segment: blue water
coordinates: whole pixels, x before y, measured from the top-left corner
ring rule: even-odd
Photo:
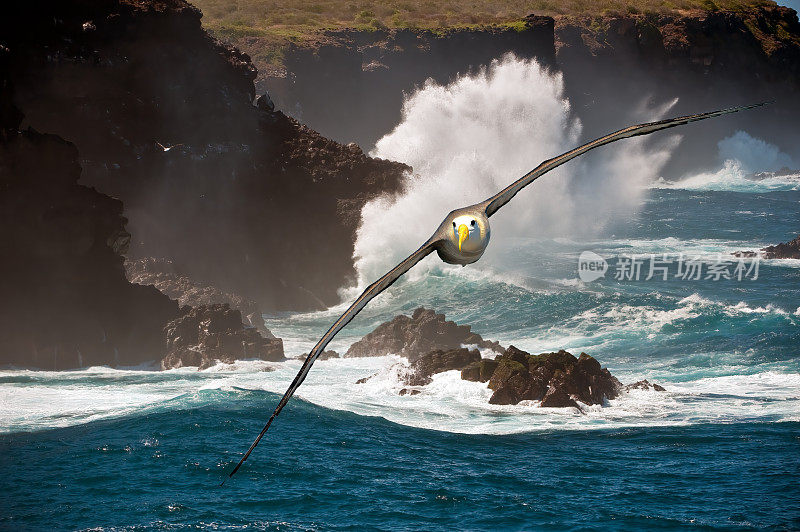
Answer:
[[[688,253],[708,257],[793,239],[800,227],[800,192],[791,184],[773,189],[737,187],[650,188],[637,215],[622,216],[600,236],[581,239],[494,238],[485,262],[459,270],[433,268],[400,284],[373,302],[332,345],[340,352],[383,320],[425,304],[491,338],[534,352],[563,348],[591,353],[624,382],[647,378],[665,385],[667,393],[635,392],[582,413],[567,409],[541,409],[535,404],[491,406],[485,384],[462,382],[454,372],[441,374],[417,396],[399,396],[394,357],[321,361],[238,475],[223,487],[217,486],[255,436],[300,364],[245,361],[200,372],[190,369],[165,372],[95,368],[70,372],[0,371],[0,529],[182,530],[186,529],[353,530],[538,529],[799,529],[800,517],[800,261],[763,261],[756,281],[617,281],[611,276],[588,284],[578,281],[577,256],[587,249],[604,256]],[[267,316],[268,326],[284,339],[290,356],[305,352],[342,309],[314,313]],[[367,385],[354,384],[358,378],[376,373]]]
[[[223,472],[233,466],[239,455],[224,451],[247,443],[277,396],[265,393],[217,393],[212,405],[3,438],[0,442],[5,488],[0,496],[4,528],[122,528],[134,530],[198,528],[292,530],[327,529],[519,529],[546,528],[699,529],[797,528],[800,524],[800,423],[703,425],[667,429],[657,427],[596,432],[554,432],[496,436],[455,434],[400,426],[381,419],[328,410],[298,401],[283,415],[269,442],[233,482],[217,487]]]

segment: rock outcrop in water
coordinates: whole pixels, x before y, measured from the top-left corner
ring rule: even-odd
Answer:
[[[341,358],[338,352],[331,350],[325,350],[318,356],[317,360],[321,361],[330,359]],[[294,358],[305,361],[304,360],[308,357],[309,353],[308,352],[300,354]]]
[[[230,363],[243,359],[258,359],[270,361],[284,361],[283,343],[281,339],[263,337],[253,328],[243,327],[241,313],[225,304],[215,304],[181,309],[185,312],[181,317],[169,323],[164,329],[165,340],[168,352],[161,362],[162,369],[170,369],[191,366],[203,369],[211,366],[218,362]]]
[[[763,258],[770,259],[800,259],[800,235],[798,237],[788,242],[766,247],[759,252],[751,251],[743,251],[735,252],[734,256],[746,258],[753,258],[760,254]]]
[[[39,2],[13,2],[3,6],[0,29],[5,74],[16,89],[13,102],[25,115],[25,125],[60,135],[76,145],[84,168],[82,182],[123,201],[131,235],[131,257],[162,256],[174,262],[191,279],[226,292],[248,294],[268,309],[319,309],[338,302],[337,289],[353,276],[353,243],[361,206],[377,193],[397,191],[406,165],[369,158],[360,149],[334,143],[280,112],[253,105],[255,70],[247,55],[214,40],[200,26],[200,12],[184,0],[103,0],[95,2],[66,2],[47,0]]]
[[[764,248],[765,257],[769,259],[800,259],[800,235],[798,237],[788,242],[775,245]]]
[[[602,404],[605,399],[613,399],[620,393],[621,383],[606,369],[601,367],[598,361],[584,352],[577,358],[565,350],[537,355],[531,355],[510,345],[503,356],[496,358],[497,365],[489,380],[489,386],[494,392],[489,402],[493,404],[516,404],[523,400],[541,401],[542,407],[559,407],[578,406],[577,401],[586,404]]]
[[[493,404],[516,404],[523,400],[539,401],[542,407],[580,407],[578,402],[588,405],[599,404],[631,389],[651,389],[663,392],[663,387],[643,380],[626,387],[594,358],[583,352],[577,358],[565,350],[537,355],[532,355],[513,346],[503,349],[495,342],[486,341],[471,331],[469,326],[458,325],[432,310],[421,307],[415,310],[411,317],[400,315],[380,325],[373,331],[351,346],[345,356],[379,356],[389,354],[404,356],[410,361],[408,367],[396,366],[398,376],[403,383],[417,388],[402,388],[400,395],[415,395],[421,392],[419,388],[432,382],[433,375],[452,370],[460,370],[463,381],[488,382],[488,386],[493,392],[489,402]],[[461,345],[475,345],[502,353],[495,358],[483,358],[477,349],[470,350]],[[373,377],[365,377],[356,381],[361,385]]]
[[[665,388],[655,383],[651,383],[646,379],[625,386],[624,389],[626,391],[635,390],[641,390],[666,391]]]
[[[446,319],[444,314],[439,314],[432,310],[421,307],[413,312],[412,316],[400,315],[389,321],[381,324],[374,330],[352,345],[344,355],[346,357],[364,357],[394,354],[405,357],[412,363],[422,356],[434,350],[448,351],[459,348],[463,345],[475,345],[479,347],[502,351],[502,347],[498,343],[485,340],[477,333],[472,332],[470,325],[460,325]]]
[[[423,392],[418,388],[431,383],[434,374],[454,370],[461,370],[461,379],[476,382],[487,382],[493,393],[489,400],[490,404],[513,405],[525,400],[538,401],[540,406],[557,408],[566,407],[580,408],[580,403],[586,405],[603,404],[605,400],[617,398],[621,393],[636,389],[641,390],[666,391],[660,385],[644,380],[625,386],[595,359],[583,352],[578,358],[565,350],[537,355],[532,355],[511,345],[503,354],[494,359],[482,358],[478,350],[471,350],[464,348],[432,351],[416,358],[407,368],[396,366],[398,375],[403,383],[416,388],[402,388],[399,395],[415,395]],[[360,379],[357,383],[366,383],[371,377]]]

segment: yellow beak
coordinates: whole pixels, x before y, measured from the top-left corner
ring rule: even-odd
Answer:
[[[469,229],[465,224],[461,224],[458,228],[459,243],[458,241],[459,252],[461,251],[463,242],[469,239]]]

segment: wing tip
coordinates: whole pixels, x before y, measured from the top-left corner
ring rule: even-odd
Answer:
[[[723,110],[723,112],[736,112],[744,110],[747,110],[768,105],[774,104],[776,100],[769,100],[747,105],[733,107]]]

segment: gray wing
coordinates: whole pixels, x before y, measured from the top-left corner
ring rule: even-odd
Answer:
[[[399,278],[424,258],[435,250],[438,242],[436,234],[416,251],[375,282],[368,287],[328,330],[311,351],[294,379],[264,427],[260,433],[228,477],[232,477],[246,460],[265,434],[274,420],[307,376],[312,365],[335,335],[351,321],[367,304],[371,300],[394,283]]]
[[[556,157],[545,161],[525,175],[483,203],[486,215],[491,216],[504,205],[510,201],[519,191],[542,175],[572,159],[581,155],[593,149],[621,139],[642,135],[692,122],[762,106],[769,102],[765,102],[746,106],[730,108],[706,113],[691,115],[631,126],[599,138]]]

